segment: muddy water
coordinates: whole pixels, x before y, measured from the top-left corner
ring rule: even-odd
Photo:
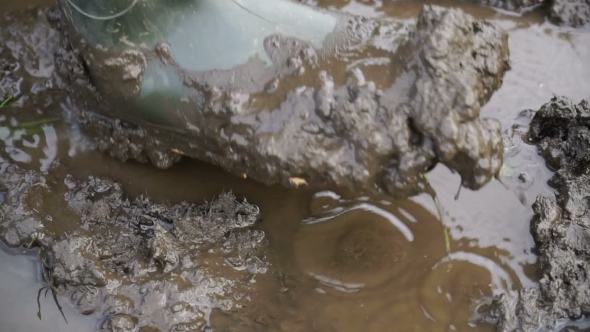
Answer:
[[[28,256],[22,256],[22,251],[9,251],[4,246],[0,246],[0,260],[3,266],[0,270],[0,281],[3,285],[0,289],[0,298],[2,298],[2,306],[0,312],[0,331],[23,332],[50,331],[69,331],[92,332],[96,323],[96,317],[90,317],[78,316],[66,306],[66,311],[68,319],[67,325],[54,303],[51,295],[44,297],[44,290],[40,299],[42,320],[37,319],[38,306],[35,300],[40,287],[32,287],[40,282],[41,278],[38,270],[36,255],[32,250]]]
[[[270,188],[228,175],[215,167],[188,160],[164,172],[144,165],[123,164],[85,148],[84,140],[75,135],[75,126],[62,122],[41,127],[37,133],[21,138],[14,131],[0,143],[14,148],[0,151],[1,158],[25,167],[45,170],[52,161],[55,167],[50,172],[82,178],[90,175],[111,177],[121,183],[131,195],[147,194],[157,201],[179,202],[184,200],[200,203],[226,189],[258,205],[263,213],[259,227],[267,232],[272,250],[268,258],[274,267],[265,277],[257,279],[265,288],[244,311],[254,324],[248,324],[231,314],[214,312],[211,319],[213,327],[222,331],[230,327],[259,331],[492,331],[494,327],[477,321],[476,311],[492,295],[505,289],[534,285],[536,280],[534,244],[529,233],[530,207],[536,195],[552,193],[545,183],[551,175],[534,149],[521,143],[518,136],[530,119],[523,109],[536,109],[555,93],[566,95],[576,101],[590,95],[590,32],[582,30],[564,30],[547,24],[539,10],[515,17],[491,9],[461,3],[461,7],[473,15],[493,20],[510,31],[512,69],[505,77],[503,86],[483,109],[483,116],[500,118],[506,133],[506,166],[502,178],[504,183],[494,182],[477,192],[462,191],[455,201],[459,178],[440,166],[428,176],[444,210],[442,223],[438,220],[436,208],[429,196],[420,196],[403,202],[381,197],[365,197],[338,191],[309,192]],[[75,312],[64,305],[70,324],[64,325],[49,298],[43,301],[44,314],[41,326],[36,316],[36,290],[40,286],[31,257],[17,257],[1,253],[2,294],[23,288],[28,290],[0,297],[0,331],[82,331],[85,322],[74,323]],[[391,16],[406,20],[417,16],[420,2],[389,2],[320,0],[315,3],[369,16]],[[11,127],[10,121],[27,119],[38,110],[8,109],[0,111],[0,129]],[[70,111],[74,106],[62,99],[49,106],[61,111]],[[450,250],[447,254],[443,225],[450,230]],[[26,279],[8,271],[30,274]],[[96,321],[89,317],[88,325],[91,331]],[[460,3],[439,2],[454,7]]]

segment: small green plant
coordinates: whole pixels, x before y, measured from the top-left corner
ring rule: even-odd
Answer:
[[[8,97],[8,98],[1,102],[0,105],[0,109],[7,105],[13,98],[14,97]]]
[[[428,178],[427,173],[423,173],[422,175],[427,184],[428,193],[432,198],[437,210],[438,217],[440,221],[443,225],[443,233],[445,244],[445,246],[447,253],[450,253],[450,239],[448,231],[448,228],[444,225],[443,220],[443,212],[442,207],[438,199],[437,195],[435,191],[430,184]],[[459,193],[458,191],[456,198],[457,198]]]
[[[25,132],[25,135],[30,135],[37,134],[42,132],[41,126],[45,124],[53,123],[58,121],[61,119],[54,117],[47,118],[28,122],[23,122],[14,127],[10,128],[11,133],[17,130],[21,130]],[[0,103],[0,110],[6,106],[14,100],[13,96],[6,98],[6,99]]]

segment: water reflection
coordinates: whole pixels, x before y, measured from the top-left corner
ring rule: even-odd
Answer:
[[[3,265],[0,269],[0,281],[4,286],[0,287],[0,330],[14,332],[36,332],[59,331],[95,332],[96,317],[80,316],[69,304],[68,298],[58,297],[68,321],[66,324],[51,295],[46,297],[42,295],[40,300],[42,320],[37,318],[38,305],[36,301],[38,289],[42,287],[38,274],[39,267],[35,256],[22,256],[20,251],[13,255],[8,252],[4,246],[0,244],[0,261]]]
[[[39,170],[43,172],[47,172],[57,157],[57,146],[58,140],[56,131],[54,126],[50,124],[44,124],[36,125],[32,123],[21,123],[14,117],[10,117],[9,121],[5,116],[0,119],[0,141],[4,147],[2,152],[6,155],[4,160],[0,154],[0,163],[12,162],[22,164],[31,164],[36,158],[40,164]],[[43,152],[43,156],[39,155]]]
[[[462,251],[454,252],[449,254],[433,267],[434,270],[445,264],[454,261],[465,261],[488,270],[491,276],[491,289],[494,293],[495,296],[503,293],[507,290],[511,290],[513,286],[512,281],[509,275],[501,266],[490,259],[476,254]]]
[[[325,322],[333,318],[339,320],[329,325],[337,331],[379,331],[386,327],[388,320],[408,317],[411,321],[401,323],[398,327],[400,331],[416,329],[422,331],[465,330],[480,320],[475,311],[491,296],[513,286],[512,277],[505,269],[511,269],[500,260],[493,258],[492,252],[475,248],[472,253],[466,248],[446,254],[442,224],[432,212],[411,201],[398,201],[341,195],[331,191],[322,191],[312,196],[310,203],[310,217],[304,219],[294,237],[293,250],[300,272],[310,278],[309,289],[305,287],[299,290],[301,297],[309,299],[299,305],[305,310],[307,301],[316,303],[313,312],[315,322]],[[353,311],[352,318],[334,317],[334,311]],[[364,323],[359,325],[350,321],[354,317],[371,317]],[[478,330],[486,330],[490,327],[479,323]],[[338,309],[333,300],[338,298]]]
[[[346,213],[356,210],[360,210],[372,213],[381,217],[387,220],[401,232],[410,243],[414,240],[414,236],[411,230],[393,214],[372,204],[364,203],[360,203],[346,208],[338,207],[328,212],[330,215],[323,217],[314,217],[308,218],[302,221],[305,224],[313,224],[328,221],[338,217]],[[362,197],[357,200],[364,200]]]

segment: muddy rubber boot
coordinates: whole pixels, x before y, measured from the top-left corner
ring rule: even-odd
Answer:
[[[63,59],[71,65],[63,72],[70,77],[71,93],[80,109],[78,116],[83,128],[96,138],[100,149],[122,160],[150,161],[160,168],[169,167],[183,155],[213,163],[240,177],[251,178],[269,185],[279,183],[287,187],[338,185],[360,192],[406,197],[429,190],[424,174],[440,161],[462,176],[462,185],[474,189],[481,187],[499,172],[502,162],[502,148],[499,123],[479,118],[480,108],[500,85],[508,63],[507,35],[492,24],[478,21],[458,10],[426,5],[416,23],[385,18],[377,20],[311,7],[289,0],[58,0],[75,56]]]
[[[140,116],[156,124],[170,126],[184,125],[184,121],[175,121],[165,113],[175,98],[177,102],[188,95],[178,71],[194,73],[201,72],[231,70],[250,63],[260,72],[274,64],[265,47],[265,40],[272,35],[286,36],[310,43],[315,48],[321,49],[327,36],[335,30],[336,16],[287,0],[103,0],[99,1],[79,0],[59,0],[68,18],[77,31],[78,35],[91,45],[107,50],[113,55],[122,54],[129,61],[129,70],[142,69],[141,77],[136,77],[130,72],[130,78],[139,78],[139,98],[135,100],[141,111]],[[115,82],[110,78],[102,83],[98,73],[93,81],[100,89],[110,91],[103,97],[116,103],[120,97],[127,99],[131,96],[117,96],[118,92],[127,91],[100,85],[112,86]],[[174,66],[162,66],[161,60],[147,54],[154,49],[158,50],[159,56],[173,59]],[[92,64],[87,63],[91,72],[95,71]],[[137,57],[137,51],[144,53],[143,57]]]

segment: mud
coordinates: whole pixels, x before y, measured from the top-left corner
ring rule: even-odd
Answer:
[[[152,51],[111,55],[93,47],[69,31],[73,50],[58,51],[58,68],[69,80],[75,103],[80,106],[79,121],[90,135],[97,138],[99,149],[122,160],[150,161],[161,169],[169,167],[185,155],[215,164],[238,176],[247,177],[268,185],[279,183],[288,187],[308,186],[314,188],[335,185],[359,192],[405,197],[428,191],[423,174],[440,162],[461,175],[463,187],[479,189],[497,175],[502,164],[502,148],[498,121],[479,118],[480,109],[501,85],[504,72],[509,69],[507,35],[491,23],[477,20],[457,9],[425,5],[415,26],[384,20],[380,22],[354,16],[342,16],[344,36],[334,52],[318,51],[318,56],[308,60],[304,55],[316,53],[309,45],[287,39],[275,39],[276,43],[295,46],[279,47],[271,70],[274,74],[257,73],[254,67],[236,68],[235,77],[253,77],[245,81],[257,83],[227,85],[224,71],[214,71],[221,81],[212,82],[208,73],[188,73],[179,66],[161,46]],[[182,123],[180,130],[141,121],[137,115],[137,80],[128,76],[131,68],[145,68],[142,64],[151,58],[184,73],[184,83],[197,97],[197,103],[185,104],[173,101],[159,109],[157,113],[170,115],[169,123]],[[113,90],[100,90],[107,81]],[[353,61],[367,64],[348,68]],[[295,70],[288,65],[297,63]]]
[[[530,142],[538,146],[540,154],[545,158],[548,166],[557,171],[548,183],[556,190],[555,197],[539,196],[533,206],[535,215],[531,221],[531,232],[536,242],[542,274],[538,289],[526,289],[519,291],[511,291],[495,299],[493,317],[498,319],[498,331],[542,331],[555,330],[563,326],[564,320],[582,320],[590,314],[590,288],[588,255],[590,254],[590,240],[588,230],[590,226],[590,216],[588,212],[590,197],[590,104],[585,100],[577,104],[564,97],[554,97],[550,102],[544,105],[536,113],[530,125],[528,136]]]
[[[550,6],[548,16],[549,19],[556,24],[575,27],[581,27],[590,23],[590,1],[586,0],[553,0]]]
[[[544,0],[477,0],[478,3],[485,5],[503,9],[510,11],[521,12],[544,3]]]
[[[521,15],[535,10],[541,7],[549,21],[560,26],[578,28],[586,26],[590,21],[590,2],[587,0],[474,0],[474,2],[482,5],[491,7],[510,12],[514,14]],[[397,3],[406,1],[400,0],[386,0],[382,2],[393,2]],[[382,1],[376,0],[372,0],[378,4]]]
[[[43,98],[45,92],[65,95],[65,91],[61,90],[63,81],[55,75],[55,60],[54,55],[60,42],[60,34],[49,25],[45,18],[46,10],[42,8],[28,9],[26,15],[16,12],[1,13],[0,18],[3,22],[0,31],[0,99],[3,101],[10,97],[20,105],[25,103],[42,112],[48,101]]]
[[[536,286],[534,243],[528,229],[532,202],[538,193],[552,194],[545,182],[552,174],[544,166],[535,146],[524,144],[518,133],[503,137],[505,166],[500,176],[510,190],[495,180],[476,192],[465,190],[454,200],[459,177],[440,164],[429,174],[429,181],[437,191],[445,213],[441,223],[431,198],[425,194],[402,201],[342,192],[311,192],[264,186],[229,174],[208,164],[186,159],[164,171],[140,163],[122,163],[93,151],[86,151],[70,115],[77,112],[54,79],[30,76],[25,70],[13,72],[12,78],[20,83],[21,97],[0,112],[0,171],[5,171],[9,164],[18,164],[21,171],[44,176],[48,188],[23,203],[50,217],[42,221],[48,232],[56,238],[51,248],[70,248],[65,239],[82,225],[82,217],[100,220],[104,204],[75,203],[72,209],[64,194],[77,191],[87,194],[78,181],[66,181],[77,185],[70,191],[65,182],[65,173],[85,183],[109,178],[122,183],[131,206],[139,206],[135,197],[150,196],[153,202],[171,201],[175,204],[150,204],[166,207],[162,215],[184,200],[197,204],[231,188],[237,197],[246,197],[261,208],[261,222],[246,228],[264,229],[265,235],[262,245],[251,239],[244,244],[257,246],[268,273],[252,275],[247,269],[239,271],[247,259],[224,252],[223,245],[241,237],[256,238],[258,232],[239,232],[237,236],[210,237],[215,243],[199,247],[194,270],[216,279],[237,280],[239,285],[208,303],[230,301],[235,304],[231,310],[212,310],[209,326],[219,331],[389,331],[393,326],[400,331],[491,331],[496,327],[482,322],[477,314],[489,297],[511,288]],[[503,86],[484,107],[483,114],[501,119],[504,128],[529,121],[533,112],[517,115],[520,110],[541,104],[557,92],[579,99],[586,95],[590,85],[587,62],[589,40],[582,30],[563,30],[544,22],[541,9],[518,18],[473,4],[444,2],[444,6],[459,6],[480,19],[490,19],[510,32],[511,59],[515,67],[505,75]],[[123,297],[113,297],[114,291],[101,289],[94,302],[84,300],[94,292],[93,287],[60,285],[59,299],[69,323],[65,323],[51,296],[41,298],[43,319],[38,321],[36,297],[39,287],[46,285],[42,277],[35,278],[33,257],[6,259],[0,255],[0,279],[19,262],[29,261],[28,279],[8,275],[0,288],[0,330],[21,331],[73,331],[127,328],[147,322],[137,313],[125,313],[108,322],[110,306],[123,312],[142,297],[136,292],[131,297],[122,286]],[[197,231],[174,243],[169,236],[159,236],[160,247],[149,246],[150,234],[139,228],[137,236],[149,240],[138,247],[156,269],[146,277],[165,285],[159,289],[170,290],[162,280],[186,287],[175,274],[183,269],[173,253],[182,251],[186,238],[208,236]],[[34,34],[45,30],[21,27],[22,34],[2,35],[3,49],[8,41],[25,52],[0,54],[10,63],[23,64],[22,58],[33,59],[32,63],[54,63],[37,59]],[[415,2],[374,8],[376,16],[414,20],[422,6]],[[64,109],[66,120],[43,126],[42,131],[29,133],[17,128],[24,122],[38,120]],[[13,20],[0,25],[47,25],[44,12],[11,13]],[[344,9],[361,13],[367,3],[332,0],[322,5],[351,5]],[[123,286],[131,282],[129,276],[115,268],[104,273],[106,281],[121,277]],[[28,90],[37,81],[52,81],[53,90]],[[25,217],[14,239],[36,226]],[[449,228],[451,253],[446,252],[443,227]],[[308,67],[300,82],[307,82],[316,75]],[[57,273],[72,279],[77,278],[67,268]],[[22,246],[7,251],[1,250],[22,255]],[[81,241],[86,231],[82,229],[74,236]],[[279,83],[277,95],[289,90]],[[364,66],[365,77],[376,74]],[[239,282],[247,280],[251,288],[243,288]],[[31,248],[27,254],[35,257],[37,248]],[[105,233],[89,221],[90,228]],[[171,235],[183,235],[165,227]],[[112,227],[115,238],[121,230]],[[130,256],[121,255],[124,265]],[[87,316],[75,314],[95,311]],[[272,97],[263,100],[272,105]],[[577,326],[585,329],[582,319]],[[167,251],[152,248],[175,248]],[[142,332],[152,330],[144,326]]]
[[[557,25],[573,27],[575,28],[582,27],[590,23],[590,1],[586,0],[549,0],[551,1],[538,0],[477,0],[478,3],[511,11],[520,12],[527,11],[537,6],[543,6],[546,11],[548,19],[553,23]]]
[[[268,265],[264,257],[266,245],[264,232],[250,228],[257,220],[259,208],[244,201],[238,201],[232,193],[222,193],[212,202],[199,206],[185,203],[176,205],[155,204],[145,197],[130,199],[125,196],[119,184],[106,179],[92,177],[84,181],[77,181],[70,177],[61,182],[51,175],[10,166],[0,177],[1,206],[0,239],[10,246],[37,246],[42,253],[43,263],[49,271],[48,279],[72,300],[82,314],[88,315],[96,312],[104,317],[99,326],[110,331],[135,331],[139,328],[150,328],[154,331],[192,331],[208,327],[211,310],[216,309],[227,311],[247,305],[249,296],[256,288],[255,281],[256,275],[267,271]],[[59,213],[46,210],[59,204]],[[62,199],[48,204],[47,200],[56,196]]]

